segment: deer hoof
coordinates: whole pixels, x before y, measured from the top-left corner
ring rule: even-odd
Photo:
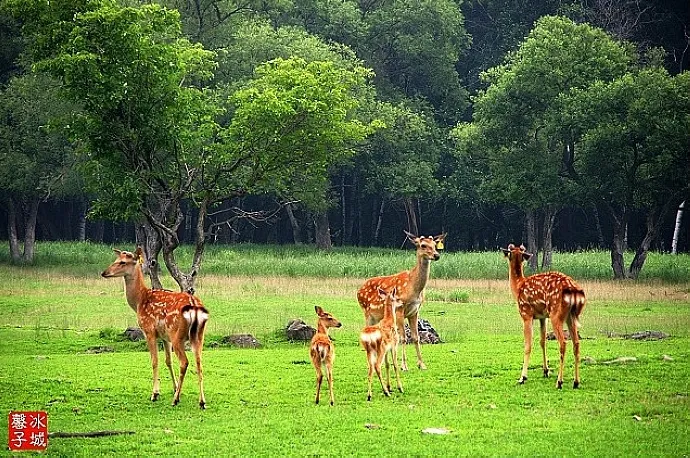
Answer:
[[[152,394],[150,400],[153,402],[157,401],[159,396],[159,393],[155,392],[153,393]]]
[[[330,404],[332,406],[334,406],[334,401],[331,401]]]
[[[206,409],[206,405],[204,401],[200,401],[199,404],[200,409],[204,410]]]
[[[367,397],[367,401],[370,402],[371,400],[371,395],[368,395]]]
[[[425,370],[427,369],[426,365],[422,362],[420,362],[422,361],[418,362],[418,368],[421,370]]]
[[[548,378],[549,376],[549,369],[544,369],[543,375],[544,373],[544,378]]]
[[[579,387],[579,381],[574,381],[573,385],[573,389],[578,389]]]
[[[527,379],[527,377],[525,376],[521,376],[519,380],[518,379],[518,384],[524,384]]]
[[[559,390],[562,389],[562,384],[563,384],[562,380],[558,380],[557,383],[557,387]]]

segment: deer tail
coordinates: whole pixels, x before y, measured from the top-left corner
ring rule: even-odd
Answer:
[[[203,338],[203,335],[206,323],[209,317],[209,312],[204,306],[188,304],[182,308],[182,315],[188,324],[189,334],[189,340],[192,345],[198,345]]]
[[[573,321],[576,327],[580,327],[579,318],[581,313],[584,308],[586,301],[585,294],[583,290],[578,288],[567,288],[563,290],[563,299],[566,304],[570,307],[570,316]]]

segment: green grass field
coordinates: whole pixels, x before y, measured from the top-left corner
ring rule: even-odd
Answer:
[[[294,456],[317,455],[629,456],[634,455],[679,456],[690,455],[690,262],[687,256],[651,255],[647,277],[637,282],[610,282],[606,253],[564,253],[554,257],[555,267],[579,278],[589,297],[583,317],[581,389],[572,390],[572,351],[568,346],[564,390],[555,389],[555,377],[542,379],[538,342],[533,352],[528,383],[517,385],[522,359],[522,326],[508,288],[506,261],[497,253],[447,253],[434,265],[422,316],[432,323],[446,343],[422,347],[428,371],[414,368],[414,349],[407,347],[411,370],[402,374],[405,392],[386,399],[376,385],[372,402],[366,403],[366,360],[356,340],[364,321],[354,295],[364,278],[412,267],[413,250],[341,250],[324,256],[308,248],[239,246],[213,248],[207,254],[197,292],[211,312],[204,354],[207,411],[197,408],[198,384],[193,370],[187,375],[180,405],[171,407],[172,391],[167,371],[161,366],[161,400],[150,403],[151,375],[149,356],[141,344],[121,341],[116,335],[137,321],[124,300],[122,279],[102,279],[99,274],[114,258],[108,246],[85,244],[39,244],[37,265],[19,267],[0,262],[0,408],[6,414],[11,410],[47,410],[50,431],[128,430],[136,434],[97,438],[52,438],[46,454],[70,456],[117,455],[221,455]],[[319,304],[341,320],[344,327],[332,332],[338,354],[334,365],[336,406],[314,405],[314,376],[306,344],[286,342],[281,331],[291,318],[299,317],[315,325],[314,305]],[[257,350],[214,346],[224,335],[251,332],[264,346]],[[665,340],[635,341],[620,336],[642,330],[659,330],[671,335]],[[558,360],[556,342],[548,342],[552,370]],[[450,430],[448,435],[426,435],[421,430],[432,427]],[[0,442],[7,444],[7,428],[0,428]],[[107,353],[91,353],[94,347],[110,347]],[[635,357],[634,362],[616,363],[618,357]]]

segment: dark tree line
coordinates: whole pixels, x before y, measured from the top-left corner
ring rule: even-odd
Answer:
[[[649,249],[671,250],[680,204],[688,198],[690,110],[686,95],[690,37],[690,6],[687,2],[547,0],[526,3],[502,0],[355,1],[295,0],[291,1],[161,0],[159,6],[133,0],[66,1],[60,5],[8,0],[0,12],[0,86],[4,94],[0,119],[1,238],[9,240],[13,258],[31,261],[33,240],[139,241],[152,259],[162,256],[182,288],[191,286],[206,243],[309,243],[327,250],[332,245],[401,246],[403,230],[421,234],[447,231],[450,250],[493,250],[510,242],[525,243],[532,252],[542,252],[542,268],[549,268],[551,249],[611,248],[615,277],[635,276]],[[195,260],[186,273],[178,268],[173,251],[181,242],[197,245]],[[689,250],[687,218],[680,219],[676,250]],[[646,107],[631,99],[625,106],[616,95],[636,92]],[[638,251],[629,269],[621,264],[625,249]],[[602,174],[611,162],[621,165]]]

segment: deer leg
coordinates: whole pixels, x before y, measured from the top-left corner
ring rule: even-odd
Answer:
[[[523,317],[524,348],[523,366],[522,369],[521,376],[518,382],[519,384],[523,384],[527,380],[528,368],[530,357],[532,344],[533,334],[533,320],[531,316]]]
[[[177,389],[176,379],[172,365],[172,357],[171,359],[172,346],[169,341],[164,340],[163,345],[165,352],[165,363],[169,370],[171,376],[173,387],[173,393],[175,393]]]
[[[539,318],[540,326],[540,343],[542,351],[542,357],[543,369],[544,377],[548,379],[549,371],[546,353],[546,322],[545,318]]]
[[[374,369],[375,361],[375,354],[371,353],[367,355],[368,357],[368,392],[367,401],[371,401],[372,393],[372,381]]]
[[[172,343],[173,349],[180,363],[180,374],[176,392],[173,401],[172,405],[177,405],[180,399],[181,391],[188,366],[188,361],[184,347],[184,338],[176,337]]]
[[[381,371],[382,364],[386,353],[382,348],[382,351],[377,352],[377,355],[375,365],[375,369],[381,385],[383,391],[386,396],[390,396],[390,392],[389,392],[384,384]]]
[[[334,404],[333,379],[332,366],[332,361],[328,361],[326,365],[326,369],[328,381],[329,388],[330,404],[332,407]]]
[[[557,381],[557,388],[560,389],[562,388],[566,345],[565,337],[563,329],[563,320],[558,317],[552,317],[552,326],[554,330],[554,333],[559,343],[560,356],[560,360],[558,376]]]
[[[194,354],[199,386],[199,406],[201,409],[205,409],[205,399],[203,381],[202,357],[203,340],[191,343],[193,355]]]
[[[398,390],[402,393],[403,391],[403,387],[401,381],[398,364],[397,361],[397,352],[395,346],[391,349],[392,355],[392,361],[395,372]]]
[[[405,371],[409,370],[408,369],[406,358],[406,336],[404,326],[404,317],[402,313],[402,308],[399,308],[396,312],[396,322],[398,330],[398,347],[401,352],[401,370]]]
[[[423,370],[427,369],[422,359],[418,327],[418,315],[419,314],[415,313],[408,318],[409,325],[411,334],[411,338],[415,346],[417,357],[417,364],[419,369]]]
[[[390,373],[390,367],[388,355],[388,351],[387,353],[386,351],[384,359],[385,360],[386,376],[386,383],[387,389],[390,393],[391,392]]]
[[[579,374],[580,352],[580,345],[578,332],[577,327],[570,316],[569,316],[567,320],[567,324],[573,345],[573,349],[575,362],[575,371],[573,387],[576,390],[579,386],[580,379]]]
[[[150,354],[152,367],[153,377],[153,386],[151,398],[150,397],[151,401],[157,401],[160,393],[160,383],[158,367],[158,348],[155,333],[151,334],[146,334],[147,344]]]
[[[314,365],[316,372],[316,391],[315,404],[319,404],[320,398],[320,393],[323,377],[322,369],[321,367],[321,363],[319,362],[315,362]]]

